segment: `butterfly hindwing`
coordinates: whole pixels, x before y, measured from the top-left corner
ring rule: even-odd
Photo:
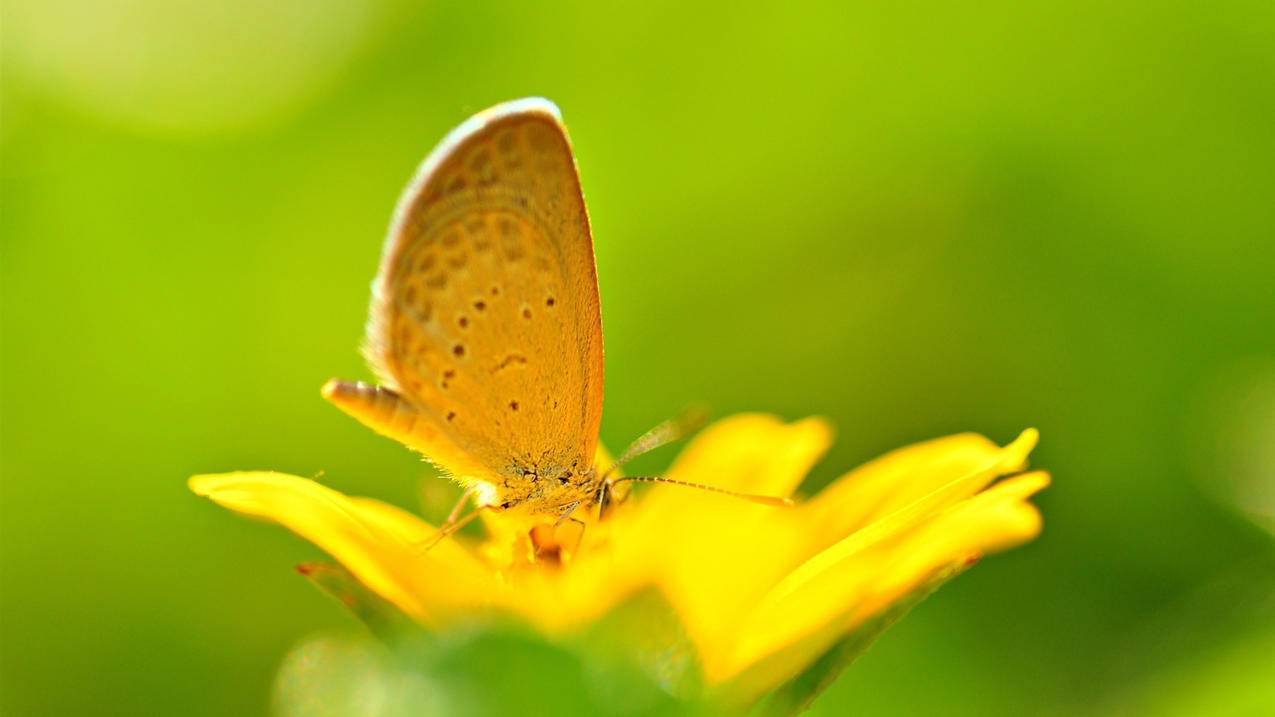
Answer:
[[[427,159],[399,202],[375,283],[364,352],[383,385],[405,404],[396,432],[373,426],[408,443],[460,478],[475,478],[498,486],[520,476],[534,480],[582,472],[592,465],[601,415],[603,369],[601,325],[591,232],[570,144],[556,108],[546,100],[530,99],[503,104],[476,115],[448,136]]]

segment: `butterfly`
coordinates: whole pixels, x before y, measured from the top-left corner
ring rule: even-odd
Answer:
[[[453,130],[425,160],[397,204],[374,283],[363,351],[380,384],[330,380],[322,395],[365,425],[418,451],[459,482],[478,507],[562,520],[581,506],[604,505],[614,483],[595,461],[603,402],[603,339],[592,233],[572,148],[558,108],[547,99],[529,98],[504,103],[478,113]],[[688,420],[663,423],[638,440],[616,461],[616,465],[688,432]],[[657,476],[624,479],[674,482]]]

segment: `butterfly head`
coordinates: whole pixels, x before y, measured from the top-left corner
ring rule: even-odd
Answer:
[[[579,457],[562,456],[556,459],[549,457],[533,460],[516,458],[502,471],[493,506],[502,510],[516,510],[534,514],[553,515],[559,512],[562,506],[574,503],[589,505],[597,494],[598,476],[591,462]]]

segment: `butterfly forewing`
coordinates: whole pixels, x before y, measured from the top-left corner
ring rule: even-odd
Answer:
[[[400,201],[375,283],[365,351],[380,380],[417,409],[415,433],[428,438],[418,447],[436,462],[458,474],[483,469],[496,486],[509,475],[550,476],[584,472],[591,464],[601,416],[603,368],[601,326],[591,233],[572,151],[555,106],[544,100],[523,100],[492,108],[462,125],[434,151]]]

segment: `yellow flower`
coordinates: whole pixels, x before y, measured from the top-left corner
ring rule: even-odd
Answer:
[[[1027,498],[1048,484],[1047,473],[1023,471],[1038,434],[1030,429],[1004,448],[972,433],[952,436],[899,449],[846,474],[814,497],[791,508],[775,508],[673,486],[656,485],[588,525],[577,549],[558,560],[535,559],[530,541],[494,516],[487,522],[490,536],[482,545],[451,537],[424,551],[436,529],[410,513],[373,499],[348,497],[308,479],[262,471],[196,476],[189,481],[192,490],[232,510],[277,522],[326,551],[367,588],[428,628],[442,628],[459,620],[512,614],[554,637],[578,632],[642,589],[657,589],[677,614],[696,653],[704,683],[745,704],[798,674],[848,635],[912,595],[962,570],[984,553],[1020,544],[1038,534],[1042,520]],[[787,424],[771,416],[748,414],[727,418],[705,429],[680,455],[666,476],[751,493],[790,496],[828,445],[832,435],[824,421],[813,418]],[[578,534],[581,526],[563,522],[557,535]]]

